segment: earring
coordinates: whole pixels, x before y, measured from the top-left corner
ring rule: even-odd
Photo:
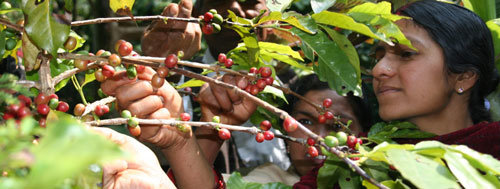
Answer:
[[[464,91],[463,87],[459,87],[461,88],[458,88],[457,92],[460,94],[462,94]]]

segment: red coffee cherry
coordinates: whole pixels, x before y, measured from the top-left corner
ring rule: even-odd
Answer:
[[[161,66],[157,69],[157,73],[159,77],[163,78],[167,77],[169,72],[168,68],[164,67],[166,66]]]
[[[119,52],[119,49],[120,45],[124,43],[125,42],[127,41],[121,39],[119,40],[115,43],[115,44],[114,48],[115,52]]]
[[[270,67],[261,67],[259,70],[260,75],[264,78],[270,77],[272,73],[272,71]]]
[[[308,138],[307,140],[307,144],[310,146],[314,146],[316,142],[313,138]]]
[[[347,142],[346,140],[347,145],[349,148],[354,149],[356,145],[357,141],[357,138],[355,136],[351,135],[349,137],[348,135]]]
[[[189,121],[191,118],[190,114],[186,113],[181,113],[180,117],[181,121]]]
[[[319,154],[318,155],[318,150],[313,146],[309,146],[308,149],[308,153],[310,156],[310,157],[314,158],[318,156]]]
[[[39,122],[40,127],[45,128],[46,128],[46,119],[45,118],[41,118],[40,117]]]
[[[322,124],[326,123],[327,118],[326,120],[326,116],[322,115],[319,115],[318,118],[318,122]]]
[[[213,33],[214,29],[212,25],[210,24],[205,24],[204,26],[203,24],[202,31],[203,33],[207,35],[209,35]]]
[[[157,74],[155,74],[152,79],[151,82],[152,86],[157,89],[161,87],[162,87],[163,83],[164,85],[165,79],[161,77]]]
[[[69,110],[69,106],[68,103],[64,102],[65,101],[60,101],[56,109],[57,111],[66,112]]]
[[[47,96],[43,93],[39,93],[37,97],[35,99],[35,104],[39,105],[40,104],[47,104],[49,100],[48,96]]]
[[[206,12],[203,16],[205,17],[203,17],[205,22],[210,22],[213,18],[214,17],[212,13],[208,12]]]
[[[169,54],[166,58],[164,62],[165,66],[168,68],[172,68],[176,67],[177,63],[178,63],[178,59],[177,55],[173,54]]]
[[[325,118],[329,120],[334,118],[334,114],[332,112],[328,111],[327,110],[324,114]]]
[[[332,100],[329,98],[327,98],[323,100],[323,107],[328,108],[332,105]]]
[[[256,74],[257,72],[257,68],[255,67],[251,67],[249,71],[249,73],[253,73]]]
[[[22,107],[25,107],[18,104],[12,104],[8,106],[7,109],[7,113],[9,113],[16,114],[18,110],[19,111]]]
[[[131,54],[133,50],[133,47],[131,43],[127,42],[124,42],[120,44],[117,52],[118,52],[120,56],[127,56]]]
[[[263,79],[265,80],[267,85],[272,85],[274,81],[274,79],[272,77],[268,77]]]
[[[85,109],[85,105],[84,105],[80,103],[78,104],[74,107],[74,112],[73,112],[75,116],[80,116],[84,113]]]
[[[290,132],[292,132],[296,130],[297,128],[297,122],[294,118],[290,117],[288,117],[284,120],[283,124],[283,128],[284,126],[285,131]]]
[[[127,126],[127,127],[129,131],[132,136],[137,137],[141,134],[141,130],[140,126],[137,126],[133,127]]]
[[[44,116],[48,114],[50,110],[50,107],[46,104],[39,104],[37,107],[37,112],[42,115]]]
[[[102,82],[106,79],[106,77],[103,73],[101,68],[98,69],[98,70],[94,72],[95,77],[97,81]]]
[[[88,65],[88,62],[83,60],[76,59],[75,61],[74,59],[74,66],[80,70],[86,70]]]
[[[222,64],[226,62],[227,58],[225,54],[224,53],[220,53],[218,56],[218,62]]]
[[[116,54],[112,54],[108,57],[108,61],[109,65],[114,66],[112,67],[116,67],[120,65],[121,63],[121,58]]]
[[[15,115],[11,113],[4,113],[3,117],[2,115],[3,120],[6,120],[15,118]]]
[[[267,84],[265,80],[266,79],[261,78],[263,79],[259,79],[257,82],[256,86],[262,90],[267,86]]]
[[[25,117],[30,115],[31,113],[30,109],[27,107],[23,107],[19,109],[16,114],[17,118],[21,119]]]
[[[255,139],[258,143],[262,143],[265,139],[264,134],[262,133],[257,133]]]
[[[219,138],[223,140],[227,140],[230,139],[231,135],[231,133],[229,132],[230,131],[224,128],[220,128],[222,129],[219,129],[218,134]]]
[[[102,74],[107,78],[109,78],[113,76],[115,72],[115,70],[112,66],[108,65],[104,65],[103,67],[102,65]],[[96,78],[97,80],[97,75]]]
[[[19,101],[20,99],[21,103],[22,103],[26,106],[31,106],[32,102],[31,98],[27,97],[23,95],[19,95],[18,98]]]
[[[232,59],[231,58],[227,58],[224,64],[226,68],[231,68],[234,63]]]
[[[109,112],[109,107],[106,105],[100,105],[96,106],[96,107],[94,111],[96,114],[96,115],[100,117]]]
[[[138,74],[144,73],[145,69],[145,66],[143,65],[136,65],[136,70]]]
[[[264,135],[264,139],[266,140],[270,140],[274,139],[274,133],[270,131],[266,131],[262,134]]]
[[[267,120],[265,120],[260,123],[260,128],[265,131],[269,130],[272,126],[271,122]]]

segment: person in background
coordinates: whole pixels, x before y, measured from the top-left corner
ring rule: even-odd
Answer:
[[[410,122],[416,125],[421,130],[438,135],[424,140],[435,140],[448,144],[458,144],[465,145],[481,153],[489,154],[498,159],[500,158],[500,145],[494,141],[500,141],[500,122],[492,122],[489,112],[485,109],[484,98],[498,86],[498,74],[494,64],[494,48],[490,31],[480,17],[471,11],[457,5],[431,0],[424,0],[411,3],[399,9],[395,13],[412,18],[395,21],[398,26],[416,50],[400,44],[390,46],[384,43],[380,43],[376,50],[376,54],[378,62],[372,71],[373,77],[373,88],[379,104],[379,115],[385,121],[401,120]],[[319,165],[306,175],[302,177],[300,182],[295,184],[293,188],[316,188],[316,177],[319,169]],[[416,143],[423,140],[407,140],[398,140],[399,143]]]

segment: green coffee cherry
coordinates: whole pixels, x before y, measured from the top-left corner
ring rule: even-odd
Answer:
[[[213,17],[212,21],[217,24],[222,24],[224,20],[222,16],[219,14],[214,14],[214,19]]]
[[[129,65],[126,70],[127,76],[130,79],[134,79],[137,75],[136,67],[133,65]]]
[[[6,1],[3,1],[0,5],[0,10],[2,10],[11,9],[12,7],[10,3]]]
[[[139,124],[138,120],[136,119],[138,118],[132,117],[130,118],[129,118],[128,122],[128,126],[131,127],[137,127]]]
[[[215,15],[216,13],[217,15],[217,10],[215,9],[210,9],[209,12]]]
[[[215,23],[211,23],[213,27],[213,33],[217,33],[221,31],[221,26],[220,25]]]
[[[53,99],[50,99],[49,104],[48,104],[51,109],[55,109],[57,108],[59,104],[59,100],[55,98],[51,98]]]
[[[212,121],[212,122],[216,123],[220,123],[220,117],[218,116],[213,116]]]
[[[330,147],[335,147],[339,145],[339,142],[337,138],[333,136],[326,136],[325,139],[325,144]]]
[[[336,137],[338,140],[339,145],[345,145],[347,140],[347,134],[343,132],[337,132],[336,135]]]
[[[127,110],[123,110],[121,113],[122,118],[131,118],[132,116],[131,112]]]
[[[5,48],[5,49],[9,51],[14,49],[16,47],[17,43],[17,41],[15,39],[11,38],[10,38],[6,41]]]

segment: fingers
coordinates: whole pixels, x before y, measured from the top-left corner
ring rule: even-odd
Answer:
[[[116,94],[116,90],[118,87],[123,85],[126,84],[135,82],[135,80],[129,80],[125,71],[122,71],[117,73],[112,77],[107,79],[103,82],[101,84],[101,88],[103,92],[107,95],[111,96],[115,96]]]
[[[226,93],[226,89],[220,86],[212,85],[210,85],[211,92],[215,97],[221,110],[224,112],[228,112],[232,111],[232,102],[227,92]]]
[[[114,188],[115,184],[115,175],[118,173],[127,169],[127,162],[124,160],[114,160],[113,162],[107,163],[103,165],[103,188]]]
[[[150,114],[163,107],[163,97],[155,95],[151,95],[146,97],[132,103],[126,108],[128,110],[134,115],[140,118],[144,118],[145,116]]]
[[[185,18],[190,18],[191,16],[192,11],[193,7],[193,3],[192,0],[182,0],[179,2],[178,17]]]
[[[120,87],[116,89],[116,95],[117,101],[120,107],[127,107],[133,102],[137,100],[153,94],[153,88],[150,82],[148,81],[137,81],[139,82],[125,84]]]

